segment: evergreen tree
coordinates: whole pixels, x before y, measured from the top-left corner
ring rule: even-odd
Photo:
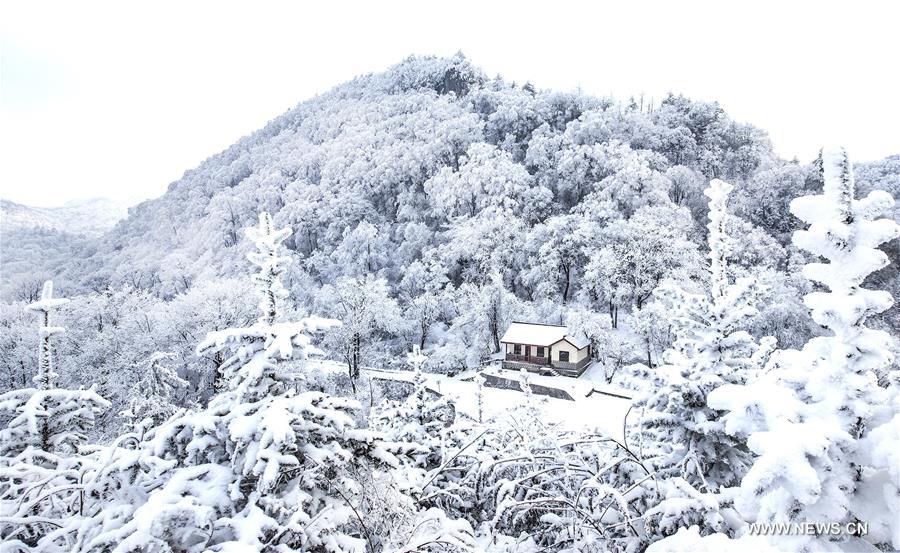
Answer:
[[[863,465],[866,458],[889,460],[870,435],[880,403],[887,403],[887,392],[877,385],[876,372],[891,364],[893,339],[887,332],[866,328],[867,317],[887,310],[893,301],[889,293],[862,287],[867,276],[889,264],[888,258],[878,247],[900,235],[900,224],[878,217],[893,205],[893,199],[885,192],[875,190],[862,200],[854,199],[854,177],[846,151],[825,151],[822,156],[824,194],[799,198],[791,202],[791,211],[810,226],[793,234],[795,245],[825,260],[805,265],[803,275],[828,290],[812,292],[803,297],[814,321],[831,331],[831,335],[813,338],[800,350],[784,351],[771,378],[750,389],[739,387],[723,389],[711,399],[717,407],[730,409],[727,430],[736,435],[750,435],[748,444],[759,457],[744,479],[738,505],[744,515],[759,522],[781,522],[823,520],[844,524],[860,519],[874,522],[890,515],[896,495],[881,512],[869,508],[866,517],[855,511],[859,501],[870,504],[878,494],[859,499],[861,486],[874,470],[895,468]],[[780,537],[781,541],[793,548],[811,547],[812,536]],[[896,446],[895,432],[881,432]],[[890,538],[871,536],[873,542]],[[875,451],[861,449],[865,443]]]
[[[728,242],[725,229],[727,215],[726,204],[732,185],[714,179],[704,193],[709,197],[709,291],[696,295],[670,283],[655,292],[669,309],[676,339],[672,347],[663,354],[666,365],[657,370],[659,385],[644,401],[643,430],[648,443],[658,450],[657,468],[663,476],[684,478],[690,485],[707,492],[715,492],[724,486],[736,485],[749,467],[750,455],[746,445],[725,433],[718,412],[707,405],[707,394],[724,384],[741,384],[753,375],[772,348],[772,339],[767,339],[761,348],[743,327],[748,318],[756,314],[759,286],[752,278],[741,278],[731,283],[727,272]]]
[[[51,337],[64,331],[62,327],[51,326],[51,313],[67,303],[67,299],[53,297],[53,286],[50,280],[44,283],[41,299],[28,305],[25,309],[39,314],[42,323],[39,328],[40,344],[38,370],[34,380],[38,387],[15,390],[0,396],[0,411],[9,422],[6,428],[0,431],[0,456],[13,457],[32,448],[48,453],[75,453],[86,438],[86,434],[92,427],[96,416],[109,406],[108,402],[94,392],[93,387],[89,390],[66,390],[54,388],[56,374],[53,369],[53,354]]]
[[[442,458],[442,430],[452,424],[455,419],[455,407],[452,402],[430,390],[422,370],[427,358],[415,345],[413,351],[407,355],[407,361],[413,371],[412,385],[414,390],[405,400],[398,402],[387,402],[378,408],[373,416],[374,427],[384,433],[385,439],[394,442],[405,442],[418,445],[420,452],[416,456],[416,465],[422,468],[435,468]]]
[[[40,299],[25,308],[41,316],[38,372],[34,379],[38,387],[13,390],[0,396],[0,420],[9,421],[0,432],[0,539],[12,550],[25,550],[73,521],[85,508],[84,482],[94,467],[95,459],[82,450],[97,415],[109,407],[109,403],[91,389],[87,390],[56,389],[51,337],[62,332],[64,328],[51,326],[51,313],[69,300],[53,297],[52,282],[46,281]]]
[[[50,326],[51,313],[70,301],[65,298],[53,298],[53,283],[49,280],[44,283],[40,300],[26,306],[26,310],[38,313],[42,320],[42,324],[39,331],[39,335],[41,339],[39,357],[39,370],[35,380],[41,390],[48,390],[53,388],[53,379],[58,375],[53,372],[53,355],[51,341],[53,335],[64,332],[63,328]]]
[[[484,423],[484,387],[486,379],[479,370],[473,378],[473,382],[475,386],[475,391],[477,415],[477,421],[480,425]]]
[[[211,332],[198,348],[198,352],[221,352],[228,390],[213,398],[206,410],[174,416],[147,435],[140,447],[143,465],[159,471],[154,487],[143,503],[121,511],[115,524],[105,523],[96,534],[82,537],[86,550],[103,549],[116,544],[124,550],[177,550],[189,543],[198,550],[226,550],[285,551],[289,550],[362,551],[373,546],[366,524],[354,507],[362,491],[359,481],[375,466],[397,466],[399,446],[386,446],[374,432],[355,428],[354,413],[359,407],[357,402],[317,392],[296,392],[289,376],[278,365],[317,353],[310,335],[337,323],[312,317],[296,322],[278,321],[278,299],[283,297],[279,276],[287,258],[280,255],[278,244],[289,234],[287,230],[273,230],[269,216],[261,214],[259,227],[248,232],[259,250],[249,257],[261,270],[253,279],[262,298],[260,319],[250,327]]]
[[[166,362],[174,357],[172,353],[162,352],[156,352],[150,357],[148,369],[141,380],[140,387],[142,395],[132,400],[127,410],[122,414],[130,420],[131,427],[156,427],[178,411],[176,394],[183,391],[189,386],[188,382],[178,376],[176,372],[167,366]]]

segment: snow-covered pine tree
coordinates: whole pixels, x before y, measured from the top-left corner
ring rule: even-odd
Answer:
[[[260,321],[270,324],[274,323],[277,317],[279,304],[288,294],[281,282],[280,276],[284,271],[284,265],[289,262],[291,258],[280,255],[283,241],[293,233],[289,227],[275,230],[271,216],[266,212],[260,212],[259,217],[259,226],[246,229],[246,234],[255,244],[257,251],[248,253],[248,259],[259,268],[258,272],[252,276],[252,280],[257,284],[257,290],[261,297],[259,306],[261,311]]]
[[[143,465],[159,471],[157,482],[142,504],[128,506],[122,498],[111,497],[107,500],[121,507],[80,539],[83,550],[102,550],[116,545],[122,550],[167,550],[191,546],[191,550],[318,551],[361,551],[372,548],[372,537],[354,505],[360,503],[360,480],[376,466],[398,466],[394,452],[403,448],[383,443],[374,431],[355,429],[356,401],[312,391],[297,393],[279,364],[317,353],[310,335],[338,322],[316,318],[287,323],[278,320],[281,265],[289,259],[281,255],[278,244],[288,235],[288,230],[273,230],[268,215],[261,214],[259,227],[248,233],[259,249],[249,257],[261,270],[253,279],[262,298],[260,319],[250,327],[211,332],[198,348],[198,353],[221,353],[229,389],[213,398],[206,409],[172,417],[147,435],[140,447]]]
[[[759,286],[752,278],[740,278],[731,284],[727,271],[728,243],[725,232],[726,204],[732,185],[714,179],[704,193],[709,197],[709,291],[699,294],[690,293],[673,284],[664,285],[655,292],[672,313],[671,323],[676,337],[673,347],[664,353],[665,365],[657,370],[659,384],[643,401],[642,431],[645,442],[658,457],[655,464],[660,476],[682,478],[691,486],[704,492],[716,492],[723,487],[738,484],[750,465],[750,454],[745,444],[724,432],[719,413],[707,404],[707,395],[723,384],[742,384],[758,370],[763,357],[772,350],[772,339],[765,339],[762,349],[742,326],[748,318],[756,314]]]
[[[53,354],[51,337],[64,331],[62,327],[51,326],[51,312],[68,303],[67,299],[53,297],[53,286],[51,281],[46,281],[43,287],[41,299],[26,306],[27,310],[37,313],[41,317],[38,372],[34,379],[38,387],[15,390],[0,396],[0,409],[10,421],[5,429],[0,430],[0,457],[13,457],[32,448],[48,453],[75,453],[79,445],[86,440],[86,434],[93,425],[95,417],[109,406],[108,402],[95,393],[93,387],[88,390],[63,390],[54,387]]]
[[[890,263],[879,246],[900,236],[900,224],[880,216],[893,205],[893,199],[884,191],[873,191],[865,199],[855,200],[853,171],[845,150],[823,151],[824,194],[798,198],[791,202],[791,212],[810,226],[794,233],[793,244],[827,261],[811,262],[803,268],[804,277],[828,289],[807,294],[804,299],[814,321],[831,331],[831,335],[812,338],[802,349],[782,352],[770,379],[749,390],[743,387],[723,388],[710,399],[716,407],[730,410],[726,429],[733,434],[750,434],[748,445],[759,457],[744,479],[738,505],[743,515],[760,522],[826,521],[844,524],[859,519],[884,528],[886,519],[896,505],[896,494],[881,510],[868,507],[865,516],[855,510],[860,487],[873,471],[896,468],[864,466],[861,461],[874,453],[860,449],[863,442],[876,451],[879,445],[867,442],[880,404],[889,404],[886,391],[877,385],[876,372],[892,363],[892,338],[887,332],[866,328],[866,318],[889,308],[894,301],[889,293],[862,287],[867,276]],[[794,548],[810,547],[811,536],[779,537],[784,545]],[[865,538],[876,543],[890,541],[890,535],[875,532]],[[897,431],[888,431],[883,436],[897,446]],[[870,457],[884,461],[892,457],[875,454]],[[844,534],[829,539],[848,539]],[[871,504],[877,493],[865,501]]]
[[[418,346],[414,346],[413,351],[407,355],[407,362],[413,370],[412,393],[402,401],[385,403],[378,407],[373,415],[373,426],[383,433],[386,440],[394,442],[404,442],[419,445],[419,451],[415,456],[415,465],[421,468],[430,469],[438,465],[443,457],[442,444],[442,430],[454,422],[456,413],[454,404],[445,397],[437,394],[428,388],[427,381],[422,369],[428,358],[420,352]]]
[[[109,407],[109,403],[91,390],[67,390],[54,387],[52,336],[63,332],[63,328],[51,326],[51,313],[69,300],[53,297],[52,281],[44,282],[41,298],[25,308],[41,316],[38,373],[34,379],[38,387],[14,390],[0,396],[0,420],[8,420],[7,426],[0,431],[0,539],[13,550],[17,547],[23,550],[57,531],[82,511],[84,504],[85,475],[91,470],[93,460],[81,452],[97,415]]]
[[[53,282],[48,280],[44,283],[40,300],[26,306],[26,310],[38,313],[42,320],[42,324],[39,330],[40,339],[39,370],[35,380],[41,390],[50,390],[53,386],[53,379],[56,375],[53,371],[53,356],[51,340],[53,335],[64,332],[64,328],[51,326],[51,313],[70,301],[65,298],[53,298]]]
[[[258,322],[248,327],[227,329],[209,333],[196,349],[199,355],[212,355],[224,359],[219,368],[230,391],[236,392],[238,401],[256,401],[269,396],[282,394],[287,388],[289,377],[278,372],[277,361],[295,358],[304,359],[311,354],[321,354],[320,350],[312,346],[310,335],[330,327],[337,326],[337,322],[312,317],[296,322],[277,322],[280,302],[287,295],[279,277],[284,271],[284,265],[290,261],[289,257],[281,255],[281,244],[291,233],[289,228],[275,230],[268,212],[259,214],[259,225],[246,229],[246,234],[254,243],[256,250],[246,256],[260,270],[250,278],[256,284],[256,293],[260,297]]]
[[[132,399],[128,408],[123,414],[130,422],[130,426],[135,429],[139,427],[150,428],[157,426],[174,414],[180,408],[176,405],[177,399],[177,394],[188,387],[189,383],[178,376],[177,372],[167,366],[167,361],[173,358],[174,354],[166,352],[155,352],[148,361],[148,367],[140,383],[141,396]]]

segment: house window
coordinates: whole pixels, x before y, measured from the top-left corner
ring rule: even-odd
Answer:
[[[513,353],[516,355],[521,355],[521,353],[522,349],[520,344],[514,344],[513,349]]]
[[[545,356],[544,347],[537,347],[537,356],[539,357],[543,357]]]
[[[569,352],[567,351],[560,351],[559,354],[559,361],[562,362],[569,362]]]

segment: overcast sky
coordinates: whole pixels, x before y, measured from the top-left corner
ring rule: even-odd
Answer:
[[[581,89],[590,93],[623,97],[641,94],[658,99],[669,91],[720,102],[735,120],[750,122],[769,131],[778,154],[810,160],[821,144],[845,143],[855,161],[874,160],[900,151],[900,86],[898,80],[900,2],[670,2],[472,2],[456,0],[452,2],[331,2],[315,8],[304,3],[145,2],[142,8],[131,2],[2,2],[0,10],[0,197],[27,204],[50,206],[74,199],[102,196],[135,201],[160,195],[182,173],[301,101],[362,73],[378,72],[412,54],[450,55],[460,49],[488,74],[559,90]]]

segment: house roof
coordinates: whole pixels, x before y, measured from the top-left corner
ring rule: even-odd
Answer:
[[[563,340],[567,341],[577,348],[582,349],[588,346],[588,341],[584,339],[577,339],[567,335],[567,326],[520,322],[513,322],[500,340],[503,343],[512,343],[539,346],[550,346]]]
[[[587,347],[591,343],[585,338],[578,338],[567,335],[562,339],[567,341],[578,349],[583,349]]]

